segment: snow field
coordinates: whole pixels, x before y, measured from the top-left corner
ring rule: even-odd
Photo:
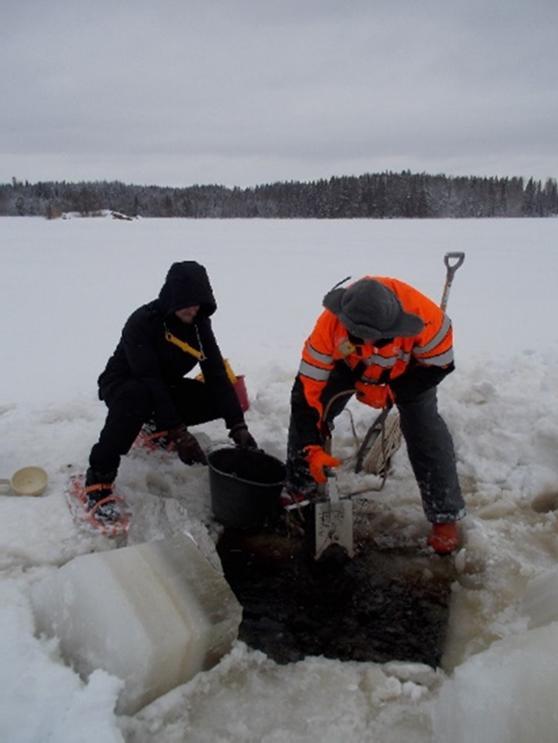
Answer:
[[[558,347],[555,330],[558,220],[290,221],[73,220],[7,219],[0,220],[3,362],[0,401],[0,477],[28,464],[42,465],[49,474],[49,487],[42,498],[0,497],[0,677],[4,691],[0,703],[0,738],[18,743],[50,739],[64,743],[79,740],[148,742],[201,741],[395,741],[447,743],[449,730],[457,743],[523,743],[525,731],[543,743],[555,740],[554,677],[549,665],[556,644],[555,609],[543,604],[558,554],[557,512],[558,506]],[[29,589],[76,555],[114,548],[108,539],[76,531],[62,496],[69,473],[83,468],[104,419],[104,407],[96,398],[95,380],[117,341],[124,320],[136,306],[156,296],[171,261],[193,258],[207,265],[219,305],[214,324],[221,348],[239,374],[244,372],[252,404],[246,418],[257,441],[269,453],[284,459],[291,387],[301,347],[319,311],[322,295],[342,277],[377,273],[402,277],[439,301],[444,279],[443,253],[463,249],[468,257],[454,280],[448,308],[456,333],[457,371],[440,386],[440,408],[452,432],[469,515],[463,523],[464,547],[454,559],[457,573],[443,670],[404,668],[405,664],[356,664],[317,658],[282,667],[240,643],[215,667],[149,705],[133,717],[116,717],[112,709],[121,683],[100,669],[84,680],[62,662],[56,640],[35,636]],[[135,452],[124,459],[118,481],[135,508],[131,545],[188,531],[214,565],[218,526],[211,519],[207,473],[203,467],[185,468],[178,460]],[[377,545],[387,547],[420,543],[428,533],[414,480],[403,448],[384,490],[354,504],[366,514]],[[335,450],[347,458],[355,450],[349,415],[343,414],[336,429]],[[227,440],[223,424],[218,421],[196,429],[214,445]],[[370,422],[369,410],[351,403],[357,433],[362,436]],[[339,488],[353,490],[369,481],[345,470]]]

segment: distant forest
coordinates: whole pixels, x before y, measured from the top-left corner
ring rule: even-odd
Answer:
[[[543,183],[535,179],[486,177],[452,177],[441,175],[414,174],[409,171],[338,177],[305,182],[290,181],[245,188],[214,185],[196,185],[178,188],[170,187],[130,185],[115,181],[89,182],[21,182],[14,178],[10,184],[0,184],[0,216],[42,216],[53,219],[67,212],[77,212],[85,216],[109,210],[135,217],[232,218],[455,218],[506,217],[542,217],[558,215],[558,191],[556,179],[548,179]]]

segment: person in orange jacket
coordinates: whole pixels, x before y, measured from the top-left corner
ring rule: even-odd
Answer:
[[[359,402],[378,408],[395,404],[399,410],[401,429],[419,488],[426,517],[433,525],[428,541],[435,551],[442,554],[454,551],[460,544],[456,522],[465,516],[465,506],[458,482],[453,442],[447,426],[438,412],[436,387],[446,375],[454,370],[453,339],[451,320],[434,302],[413,287],[395,278],[366,276],[345,288],[337,286],[323,298],[324,309],[304,345],[299,370],[291,393],[291,415],[288,441],[286,486],[282,499],[285,507],[315,497],[318,485],[326,480],[325,468],[340,466],[342,461],[325,452],[324,444],[333,426],[333,421],[350,399],[347,394],[334,399],[338,392],[353,389]]]

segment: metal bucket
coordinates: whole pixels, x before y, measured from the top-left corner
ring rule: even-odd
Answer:
[[[279,497],[285,479],[285,466],[282,462],[260,450],[227,447],[213,451],[208,456],[211,502],[213,513],[217,521],[228,527],[243,529],[259,528],[276,520],[280,512]]]

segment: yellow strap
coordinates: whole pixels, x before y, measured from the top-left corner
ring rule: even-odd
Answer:
[[[178,338],[174,335],[167,329],[165,332],[165,339],[169,342],[180,348],[183,352],[188,353],[193,356],[199,361],[204,361],[206,358],[205,354],[201,351],[193,347],[186,342]]]
[[[229,379],[233,385],[237,383],[238,379],[231,366],[228,359],[224,358],[223,361],[227,375]],[[204,377],[202,372],[195,377],[196,380],[204,382]]]
[[[227,358],[223,359],[223,360],[226,372],[229,379],[234,386],[238,380],[238,379],[231,366]]]

